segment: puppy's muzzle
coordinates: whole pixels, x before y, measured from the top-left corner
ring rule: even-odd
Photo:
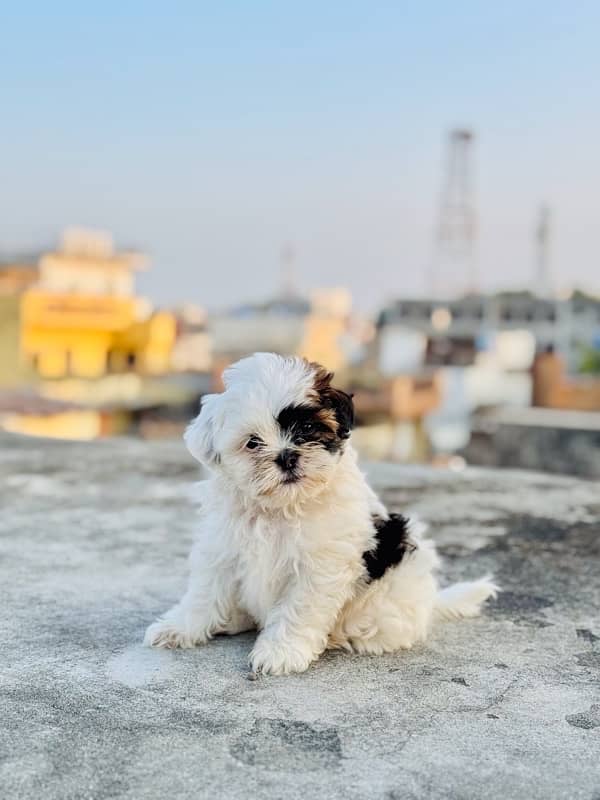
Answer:
[[[292,473],[298,464],[299,455],[296,451],[289,449],[283,449],[274,460],[276,463],[284,473]]]

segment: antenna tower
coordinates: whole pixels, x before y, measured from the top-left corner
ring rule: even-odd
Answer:
[[[458,128],[450,131],[448,136],[438,223],[436,234],[434,264],[431,273],[431,290],[434,295],[444,297],[477,290],[477,280],[474,249],[476,234],[476,216],[473,198],[472,154],[474,141],[473,131],[463,128]]]

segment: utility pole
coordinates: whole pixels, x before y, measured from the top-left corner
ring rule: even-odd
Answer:
[[[550,296],[551,286],[549,256],[551,225],[551,219],[550,210],[546,205],[542,205],[539,210],[538,220],[535,233],[536,257],[534,293],[544,297]]]

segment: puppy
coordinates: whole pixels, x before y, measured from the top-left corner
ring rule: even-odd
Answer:
[[[438,559],[433,543],[403,516],[388,513],[360,472],[350,438],[354,415],[351,396],[331,386],[332,373],[301,358],[259,353],[233,364],[224,374],[225,392],[204,397],[200,414],[189,426],[184,437],[190,452],[211,471],[210,479],[202,483],[199,534],[190,557],[191,576],[183,599],[146,630],[145,645],[188,648],[205,643],[216,634],[234,634],[253,629],[260,631],[249,659],[253,672],[280,675],[304,671],[327,648],[342,648],[360,653],[378,654],[409,648],[425,639],[434,618],[475,617],[484,601],[497,590],[487,577],[439,591],[435,576]]]

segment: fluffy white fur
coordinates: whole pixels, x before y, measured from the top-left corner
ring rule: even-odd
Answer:
[[[410,536],[416,547],[378,579],[369,581],[362,555],[375,546],[374,516],[387,519],[387,512],[360,472],[350,441],[344,441],[334,453],[314,443],[300,444],[276,422],[281,410],[291,406],[312,406],[320,402],[315,383],[317,366],[298,358],[285,358],[270,354],[257,354],[234,365],[225,372],[225,393],[205,397],[200,414],[190,425],[184,438],[191,453],[211,470],[211,478],[201,484],[201,512],[198,535],[190,557],[191,575],[183,599],[147,629],[145,643],[150,646],[187,648],[203,644],[216,634],[233,634],[252,629],[260,631],[249,659],[252,671],[279,675],[304,671],[328,647],[375,654],[394,651],[424,641],[434,618],[451,619],[476,615],[484,601],[495,594],[496,588],[487,577],[439,591],[435,575],[439,562],[434,545],[413,525]],[[300,454],[295,480],[290,482],[275,461],[280,451],[290,449]],[[261,447],[248,449],[250,437],[258,437]]]

